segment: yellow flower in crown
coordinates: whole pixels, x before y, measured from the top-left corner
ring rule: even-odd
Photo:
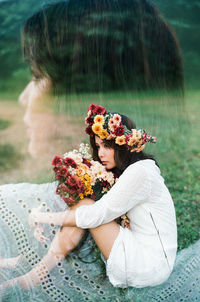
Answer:
[[[107,138],[109,134],[106,129],[104,129],[100,132],[99,136],[101,140],[102,138],[102,140]]]
[[[141,151],[145,148],[145,144],[141,145],[140,147],[138,147],[136,151],[137,153]]]
[[[131,136],[131,137],[128,141],[128,145],[131,146],[135,145],[137,142],[137,138],[133,136]]]
[[[121,136],[119,136],[115,138],[115,143],[119,145],[124,145],[126,143],[125,138],[125,136],[123,135]]]
[[[104,116],[102,115],[96,115],[94,119],[94,123],[99,123],[103,125],[104,125],[105,121]]]
[[[100,135],[101,131],[102,133],[103,128],[102,124],[98,123],[94,123],[92,126],[92,130],[95,134]]]

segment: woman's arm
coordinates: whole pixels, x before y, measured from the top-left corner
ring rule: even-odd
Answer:
[[[60,225],[65,226],[76,226],[83,229],[95,228],[100,225],[110,222],[124,214],[132,208],[138,204],[143,202],[148,199],[151,191],[151,186],[145,169],[139,163],[135,163],[126,169],[117,182],[102,198],[93,204],[86,204],[75,209],[57,213],[36,213],[34,218],[36,223],[44,223]],[[32,215],[34,217],[34,211]]]
[[[75,215],[75,210],[67,210],[63,212],[45,213],[40,212],[40,208],[33,208],[29,217],[29,224],[31,227],[35,227],[36,226],[40,223],[45,224],[51,224],[63,226],[72,227],[76,226]]]

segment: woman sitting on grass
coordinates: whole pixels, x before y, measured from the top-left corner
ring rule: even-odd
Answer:
[[[148,135],[145,131],[137,130],[135,124],[125,115],[109,113],[104,107],[96,105],[90,105],[86,122],[90,125],[85,129],[89,135],[94,158],[101,162],[107,169],[116,173],[120,177],[114,186],[101,199],[95,202],[90,199],[83,199],[75,206],[65,212],[51,213],[42,213],[36,210],[31,214],[29,220],[31,224],[54,224],[75,229],[65,240],[65,256],[76,246],[77,240],[82,234],[84,229],[88,229],[105,259],[107,274],[111,283],[116,286],[125,288],[129,286],[138,287],[154,286],[166,281],[172,271],[176,255],[177,245],[177,232],[174,205],[170,194],[160,173],[159,167],[153,157],[142,152],[147,142],[155,142],[155,138]],[[34,284],[45,279],[55,255],[50,253],[32,271],[23,276],[16,278],[22,288],[26,288],[28,280]],[[126,214],[129,222],[128,228],[123,228],[113,220]],[[51,249],[58,253],[60,248],[58,243],[54,242]],[[45,268],[41,276],[41,267]]]
[[[26,106],[26,112],[24,120],[30,129],[30,141],[29,150],[32,155],[38,156],[51,150],[51,157],[56,152],[58,144],[48,138],[59,138],[59,130],[65,126],[62,120],[57,129],[47,113],[52,112],[50,100],[52,96],[56,97],[60,94],[68,96],[71,92],[88,92],[121,91],[131,93],[138,91],[176,91],[182,96],[183,82],[182,66],[179,47],[173,31],[154,6],[148,1],[126,0],[93,1],[70,0],[48,5],[28,19],[23,29],[23,48],[25,57],[30,64],[33,78],[20,96],[20,102]],[[32,208],[42,205],[45,210],[53,212],[66,210],[66,204],[55,198],[55,183],[49,183],[41,185],[27,184],[6,185],[1,187],[1,219],[2,223],[1,236],[1,255],[5,258],[22,254],[22,263],[28,262],[29,268],[36,267],[42,257],[47,266],[39,266],[39,272],[33,269],[32,273],[28,273],[29,279],[19,278],[21,288],[30,288],[41,282],[41,273],[42,277],[53,268],[58,271],[54,280],[49,277],[48,285],[55,294],[59,296],[59,287],[62,282],[65,289],[76,286],[68,282],[74,276],[64,276],[60,267],[62,259],[78,244],[84,233],[84,224],[81,228],[64,226],[59,230],[50,225],[46,226],[47,237],[55,237],[49,247],[47,238],[41,236],[42,242],[38,243],[32,235],[32,231],[27,225],[29,212]],[[169,245],[164,243],[168,235],[159,238],[156,230],[155,235],[159,264],[164,254],[163,276],[157,274],[157,284],[167,278],[172,270],[176,248],[175,237],[170,252],[168,251]],[[110,222],[114,232],[102,253],[107,260],[116,239],[121,237],[123,232],[129,237],[128,228],[124,231],[114,222]],[[123,166],[118,167],[118,176],[127,168],[123,175],[135,173],[132,169],[132,160],[123,156],[123,160],[128,160]],[[0,261],[2,267],[16,268],[19,257],[12,259],[4,259]],[[145,269],[150,271],[158,267],[152,258],[152,264],[147,256],[148,261],[144,263]],[[140,247],[141,241],[133,237],[136,242],[131,248],[136,258],[136,247]],[[114,288],[108,288],[108,282],[103,287],[107,298]],[[78,273],[75,266],[78,262],[76,254],[76,262],[72,257],[73,273],[75,277]],[[154,160],[146,160],[145,163],[151,163],[153,171],[158,174],[158,167],[153,165]],[[3,270],[1,275],[2,281],[11,279],[10,275],[5,275]],[[155,230],[160,226],[159,221],[154,221],[153,212],[150,220],[155,222]],[[89,294],[94,294],[94,288],[88,282]],[[42,284],[45,297],[49,294],[45,284]],[[111,150],[122,147],[117,144],[113,144]],[[146,254],[143,247],[140,252],[137,248],[138,255],[144,251],[143,258]],[[129,156],[138,153],[126,150]],[[118,165],[121,161],[115,159],[114,164]],[[123,263],[126,273],[128,273],[127,265]],[[125,128],[126,122],[122,116],[122,122]],[[126,282],[124,277],[120,275],[121,281]],[[129,254],[121,259],[128,260]],[[57,114],[54,121],[58,121],[59,116]],[[143,157],[135,166],[142,163]],[[128,129],[135,128],[132,124]],[[128,203],[127,211],[131,210]],[[133,284],[131,279],[127,284]],[[71,265],[67,263],[67,270]],[[85,294],[83,289],[80,295]],[[141,150],[137,155],[143,154]],[[164,245],[161,253],[160,247]],[[87,203],[93,203],[90,199]]]

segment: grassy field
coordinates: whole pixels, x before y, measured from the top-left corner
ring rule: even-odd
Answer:
[[[185,99],[185,103],[172,100],[168,100],[165,96],[161,99],[152,95],[147,98],[142,95],[138,96],[133,99],[131,95],[113,94],[91,95],[71,96],[68,103],[61,102],[61,110],[65,110],[70,115],[76,117],[75,122],[79,123],[85,114],[89,103],[96,103],[104,105],[112,111],[119,112],[126,114],[135,120],[138,128],[142,128],[148,130],[150,134],[157,136],[158,140],[157,145],[149,145],[146,149],[147,152],[155,155],[161,168],[161,172],[172,195],[175,205],[177,217],[179,251],[199,239],[200,221],[200,208],[199,204],[200,200],[200,147],[199,138],[200,92],[195,91],[186,93]],[[7,142],[7,144],[0,145],[0,157],[4,159],[0,161],[0,175],[13,169],[20,172],[20,155],[17,147]],[[42,175],[41,171],[23,180],[41,182],[45,180],[48,170],[44,170]],[[0,135],[12,125],[13,120],[0,120]],[[86,140],[86,136],[83,136],[83,140]],[[6,101],[4,100],[4,106]]]

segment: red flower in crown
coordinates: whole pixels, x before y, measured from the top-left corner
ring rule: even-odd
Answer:
[[[93,123],[93,119],[91,116],[89,118],[88,116],[85,120],[86,123],[90,125],[94,124]]]
[[[106,109],[102,106],[94,104],[91,104],[88,109],[88,111],[91,110],[92,114],[93,115],[98,114],[103,115],[107,113]]]
[[[89,124],[88,128],[87,126],[85,130],[86,134],[87,134],[91,136],[94,134],[92,130],[92,128]]]
[[[114,134],[117,136],[122,136],[123,135],[125,131],[123,126],[119,125],[121,126],[119,126],[115,129]]]

